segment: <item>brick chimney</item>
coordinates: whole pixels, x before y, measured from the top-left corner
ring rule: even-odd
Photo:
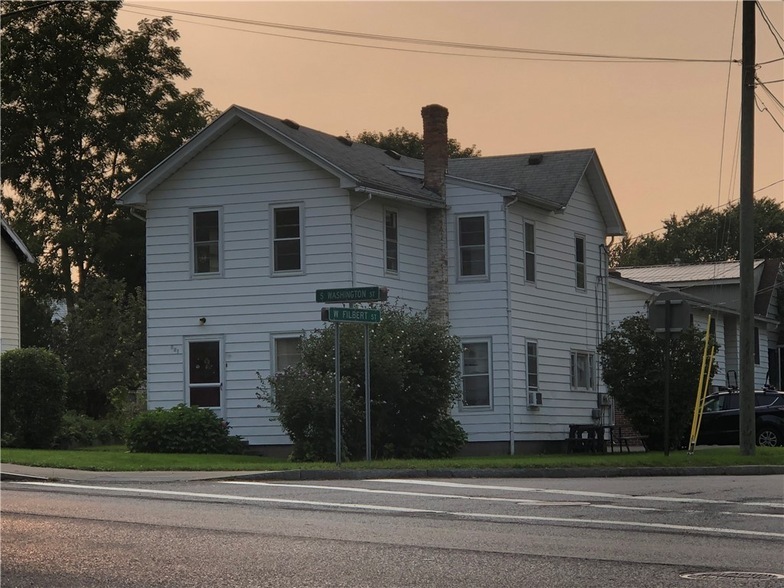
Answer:
[[[428,257],[428,315],[441,323],[448,323],[448,287],[446,208],[429,208],[426,212]],[[438,195],[445,203],[446,199],[445,179],[448,162],[448,139],[447,124],[448,110],[442,106],[435,104],[422,107],[424,155],[424,187]]]

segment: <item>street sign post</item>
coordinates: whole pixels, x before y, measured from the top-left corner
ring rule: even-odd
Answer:
[[[370,394],[369,333],[370,324],[381,322],[381,312],[377,309],[358,308],[353,305],[360,302],[382,302],[388,300],[388,289],[384,287],[371,286],[330,289],[320,289],[316,291],[316,301],[323,303],[348,303],[350,307],[342,307],[322,308],[321,317],[324,322],[335,322],[335,381],[336,413],[335,417],[336,465],[341,465],[341,428],[340,359],[340,323],[357,323],[364,324],[365,360],[365,398],[366,460],[371,461]]]
[[[388,289],[383,287],[372,286],[370,287],[358,287],[316,290],[316,301],[323,303],[347,303],[370,302],[386,301],[388,298]]]

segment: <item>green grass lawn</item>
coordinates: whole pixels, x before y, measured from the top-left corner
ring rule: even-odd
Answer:
[[[486,468],[562,468],[585,467],[653,467],[759,465],[784,465],[784,448],[757,447],[755,456],[741,456],[737,447],[699,448],[692,456],[685,451],[674,451],[667,457],[661,452],[610,454],[553,454],[455,458],[438,460],[388,460],[343,462],[342,469],[463,469]],[[243,455],[165,454],[129,453],[123,445],[76,450],[36,450],[3,448],[0,452],[0,462],[31,466],[99,471],[221,471],[249,471],[307,469],[336,469],[335,463],[297,463],[266,457]]]

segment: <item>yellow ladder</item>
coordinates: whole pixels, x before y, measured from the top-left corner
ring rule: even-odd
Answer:
[[[688,454],[693,454],[695,448],[703,414],[703,407],[710,383],[710,374],[715,353],[715,346],[710,344],[710,328],[713,318],[709,313],[706,329],[704,350],[698,387],[696,397],[689,443],[688,450]]]

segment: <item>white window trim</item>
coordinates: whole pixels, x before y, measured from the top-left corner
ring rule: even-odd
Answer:
[[[225,351],[224,340],[222,336],[201,336],[197,337],[184,337],[183,344],[184,370],[183,374],[184,378],[184,402],[187,406],[191,406],[190,401],[190,343],[195,342],[218,342],[219,346],[220,370],[219,379],[220,377],[220,406],[216,407],[204,407],[210,409],[223,418],[225,418],[226,408],[226,390]]]
[[[188,235],[189,247],[190,269],[191,277],[195,279],[205,279],[219,277],[223,276],[224,266],[224,243],[223,212],[222,207],[199,207],[199,208],[189,208],[189,231]],[[218,259],[219,271],[215,272],[196,272],[196,255],[194,235],[194,214],[202,212],[218,212]]]
[[[536,249],[536,234],[537,232],[536,223],[530,220],[523,219],[523,278],[525,283],[535,285],[537,282],[537,265],[536,260],[537,256]],[[533,227],[534,243],[534,249],[530,252],[533,256],[534,261],[533,265],[534,277],[533,281],[528,279],[528,254],[529,252],[527,248],[527,227],[529,225]]]
[[[303,332],[283,332],[270,334],[270,374],[273,375],[280,372],[277,366],[277,340],[297,339],[302,340],[303,338]]]
[[[459,410],[464,411],[492,411],[494,407],[493,398],[494,400],[493,383],[493,359],[492,338],[467,338],[465,339],[460,339],[461,350],[460,363],[460,371],[461,393],[459,406]],[[463,382],[464,373],[463,372],[464,366],[463,353],[462,348],[464,344],[471,344],[474,343],[484,343],[487,345],[488,359],[488,405],[465,405],[463,401],[464,397]]]
[[[587,291],[588,283],[588,274],[587,269],[588,265],[587,254],[588,249],[586,235],[575,233],[573,243],[574,259],[575,265],[574,267],[575,287],[579,292]],[[582,239],[583,249],[583,262],[579,262],[577,259],[577,240]],[[584,283],[581,287],[578,282],[578,268],[582,263]]]
[[[598,390],[597,373],[597,362],[596,353],[593,351],[582,349],[570,349],[569,374],[569,381],[571,391],[590,392],[595,392]],[[575,386],[575,380],[572,368],[573,358],[577,355],[585,355],[589,356],[590,362],[590,369],[591,387],[585,387]]]
[[[383,259],[382,261],[385,274],[396,276],[400,273],[400,216],[397,209],[384,207],[383,210],[382,225],[383,223]],[[392,213],[395,215],[396,229],[396,234],[395,243],[397,248],[396,251],[396,261],[397,269],[392,270],[387,267],[388,250],[387,249],[388,243],[387,234],[386,219],[388,213]]]
[[[456,276],[459,281],[486,281],[490,279],[489,256],[489,242],[488,219],[486,213],[471,214],[467,213],[456,216],[455,221],[456,268]],[[460,238],[460,220],[467,218],[482,218],[484,225],[484,274],[470,275],[462,275],[462,262]]]
[[[270,203],[269,208],[269,259],[270,275],[274,277],[284,276],[301,275],[305,275],[305,233],[304,229],[305,209],[304,202],[286,202]],[[275,210],[285,208],[299,208],[299,230],[300,252],[300,268],[296,270],[275,270]]]

